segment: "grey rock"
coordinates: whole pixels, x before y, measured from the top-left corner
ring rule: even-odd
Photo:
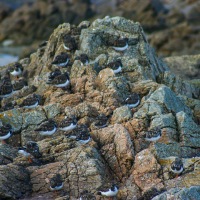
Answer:
[[[2,121],[2,122],[11,124],[12,127],[14,131],[18,131],[22,128],[23,124],[23,118],[21,112],[21,110],[19,109],[11,109],[13,110],[9,110],[1,113],[0,117]]]
[[[113,115],[111,121],[112,119],[112,123],[120,123],[125,122],[132,118],[132,113],[129,107],[127,106],[123,106],[121,107],[120,107],[114,110]]]
[[[147,117],[153,119],[157,114],[157,117],[163,114],[165,114],[172,113],[173,115],[178,112],[182,111],[186,112],[189,116],[192,116],[192,112],[191,112],[190,108],[185,105],[184,101],[183,101],[179,98],[176,95],[171,89],[165,86],[161,85],[159,88],[152,93],[147,96],[147,99],[139,110],[135,113],[134,112],[134,117],[139,118],[145,118]],[[174,121],[173,124],[169,125],[172,127],[174,126]]]
[[[196,156],[200,156],[200,153],[197,148],[192,148],[185,146],[181,146],[181,144],[180,143],[176,143],[166,144],[157,142],[154,146],[155,154],[157,155],[158,159],[160,159],[172,156],[176,157],[180,157],[178,156],[185,158],[189,157],[190,158]]]
[[[183,200],[187,200],[191,199],[200,200],[200,186],[193,186],[189,188],[176,188],[170,189],[170,190],[163,193],[153,198],[152,200],[166,200],[170,199]]]
[[[0,192],[0,198],[3,199],[17,199],[21,197],[26,193],[27,193],[31,191],[30,178],[27,170],[25,168],[15,165],[9,164],[7,165],[1,165],[0,168]]]
[[[188,147],[199,148],[200,146],[200,137],[199,139],[200,131],[199,127],[192,119],[192,118],[182,111],[176,114],[176,118],[178,127],[180,134],[180,140],[181,144]]]
[[[41,108],[36,108],[38,109],[27,111],[29,112],[25,112],[21,114],[23,119],[23,124],[22,128],[24,129],[32,125],[37,125],[39,124],[46,119],[46,116],[44,110]]]
[[[15,148],[11,146],[4,144],[5,145],[0,145],[0,165],[3,165],[13,162],[14,158],[18,157],[17,156],[17,151],[19,151]]]
[[[184,95],[190,98],[199,98],[200,96],[200,89],[193,84],[192,84],[188,81],[184,80],[170,72],[171,71],[167,71],[162,74],[159,75],[157,79],[158,83],[164,84],[172,89],[176,94],[180,95]]]
[[[192,115],[191,110],[185,105],[184,104],[179,98],[177,98],[176,94],[170,90],[171,89],[165,86],[161,86],[160,88],[153,93],[150,97],[150,99],[157,101],[157,103],[164,104],[164,105],[168,112],[174,112],[176,113],[180,111],[183,111],[189,114],[190,115]]]
[[[54,118],[55,117],[59,114],[60,114],[61,110],[61,107],[59,103],[55,103],[57,104],[49,104],[43,107],[43,108],[45,111],[45,113],[48,119],[50,118]]]
[[[152,117],[151,126],[152,128],[157,127],[170,127],[174,129],[176,129],[176,125],[175,118],[172,113],[168,113],[170,114],[156,115]]]
[[[168,157],[172,156],[176,157],[180,157],[178,156],[181,155],[181,149],[179,144],[178,143],[168,144],[158,143],[158,142],[154,145],[155,151],[155,152],[157,156],[159,159]]]
[[[151,79],[155,80],[157,75],[169,69],[167,67],[161,60],[156,57],[155,53],[152,49],[148,44],[146,40],[145,35],[139,23],[134,23],[131,21],[124,18],[116,17],[111,18],[106,16],[104,19],[98,19],[94,21],[88,29],[83,29],[80,38],[80,47],[81,51],[86,53],[93,59],[100,54],[104,54],[108,53],[108,60],[112,60],[117,57],[120,57],[120,54],[112,49],[112,47],[107,47],[106,42],[111,39],[121,37],[129,37],[129,48],[124,52],[122,65],[126,66],[125,70],[128,71],[132,70],[133,71],[135,70],[137,72],[135,76],[143,80],[146,79]],[[128,67],[130,64],[130,59],[136,59],[132,68]],[[136,69],[136,61],[137,59],[139,64]],[[146,62],[142,62],[140,61],[146,60]]]

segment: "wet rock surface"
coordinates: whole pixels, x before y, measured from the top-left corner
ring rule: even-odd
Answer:
[[[1,123],[10,123],[13,128],[13,136],[4,144],[0,144],[0,183],[6,180],[6,184],[11,185],[9,191],[2,185],[0,189],[0,198],[21,199],[49,199],[79,199],[82,191],[87,190],[96,196],[96,199],[106,199],[96,194],[102,186],[115,183],[120,187],[116,198],[123,200],[163,198],[157,195],[179,195],[185,192],[189,195],[194,189],[195,195],[200,196],[198,187],[200,179],[199,175],[200,145],[199,113],[200,103],[200,88],[175,76],[169,69],[164,61],[158,58],[148,43],[140,24],[120,17],[107,17],[95,21],[90,25],[86,22],[81,22],[88,25],[81,31],[75,31],[72,25],[66,23],[58,26],[51,35],[46,46],[40,48],[27,59],[19,60],[27,72],[28,87],[1,101],[2,109],[0,115]],[[87,126],[91,139],[86,145],[70,137],[71,132],[65,132],[58,129],[52,136],[43,136],[34,130],[48,119],[53,119],[58,124],[66,117],[76,117],[79,125],[83,124]],[[51,62],[62,52],[68,52],[70,59],[70,64],[65,68],[61,68],[62,72],[68,71],[70,79],[70,88],[63,89],[47,84],[49,73],[56,68]],[[17,153],[18,147],[24,145],[31,140],[37,142],[42,156],[38,158],[32,157],[32,162]],[[34,93],[40,95],[41,100],[36,108],[28,109],[19,106],[26,97]],[[57,172],[61,175],[63,182],[63,188],[56,193],[52,192],[50,188],[50,180]],[[176,157],[181,157],[185,168],[176,180],[175,174],[170,170],[170,166]],[[63,34],[70,34],[77,44],[77,50],[68,51],[63,48]],[[113,49],[112,42],[123,37],[128,37],[128,47],[124,52],[119,52]],[[130,108],[124,102],[129,94],[138,93],[141,100],[137,107]],[[150,142],[145,139],[145,133],[159,127],[162,136],[155,142]],[[122,62],[122,69],[121,73],[115,73],[107,64],[120,58]],[[84,64],[74,58],[83,53],[87,53],[89,60],[89,64]],[[95,125],[100,114],[104,114],[107,118],[107,122],[102,127]],[[11,109],[4,111],[3,106],[6,102],[16,102]],[[14,187],[19,178],[20,185]],[[2,68],[2,75],[8,65]],[[34,86],[34,90],[29,89]]]

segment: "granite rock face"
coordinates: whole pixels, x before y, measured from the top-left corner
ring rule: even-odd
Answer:
[[[152,200],[159,200],[163,199],[161,200],[174,199],[180,200],[193,199],[199,199],[200,190],[199,186],[193,186],[189,188],[177,189],[179,188],[168,190],[170,191],[164,192],[164,193],[153,198]]]
[[[25,175],[20,180],[20,188],[11,187],[9,192],[0,186],[0,198],[23,199],[30,199],[35,200],[41,198],[50,200],[57,199],[79,199],[82,191],[87,190],[94,194],[97,199],[106,199],[97,195],[97,191],[103,186],[114,183],[119,185],[118,199],[125,200],[150,199],[155,198],[159,194],[166,196],[174,188],[178,191],[187,192],[199,185],[200,175],[200,131],[199,127],[200,89],[193,84],[184,81],[172,73],[164,62],[157,56],[148,43],[140,24],[120,17],[106,18],[94,21],[91,25],[84,20],[79,27],[85,23],[84,29],[76,32],[73,26],[67,23],[59,25],[53,32],[45,46],[41,47],[27,59],[19,60],[27,72],[28,86],[25,90],[1,101],[2,110],[5,102],[16,102],[15,107],[7,111],[1,110],[0,117],[1,123],[10,123],[13,127],[14,134],[9,140],[7,145],[2,144],[0,150],[1,166],[3,170],[14,171],[15,177],[11,177],[12,173],[6,174],[7,184],[13,185],[18,177],[18,171],[24,170]],[[70,133],[59,130],[51,136],[42,136],[34,130],[45,120],[52,118],[59,124],[67,116],[73,116],[77,118],[79,124],[86,124],[92,139],[85,145],[69,137]],[[77,44],[78,50],[68,52],[70,60],[69,66],[60,70],[69,73],[71,86],[66,90],[46,84],[50,72],[56,68],[51,64],[54,58],[62,52],[67,52],[64,48],[62,38],[64,34],[71,34]],[[25,145],[30,140],[36,141],[42,154],[41,158],[33,158],[33,162],[29,163],[27,159],[17,154],[17,147]],[[33,92],[41,96],[41,101],[35,109],[26,109],[18,106],[25,98]],[[176,157],[181,157],[184,164],[184,170],[176,180],[174,175],[170,170],[170,166]],[[54,194],[50,189],[50,180],[56,173],[60,174],[64,184],[63,189]],[[127,37],[129,47],[123,52],[115,51],[110,43],[121,37]],[[162,134],[160,139],[155,142],[149,142],[144,139],[145,132],[160,127]],[[141,101],[137,107],[131,108],[123,103],[129,94],[138,93]],[[107,64],[120,58],[122,62],[122,72],[115,74],[112,69],[107,67]],[[99,127],[95,125],[100,114],[104,114],[108,118],[106,127]],[[89,63],[84,65],[74,57],[86,52],[89,58]],[[5,179],[4,172],[0,170],[0,183]],[[35,90],[28,90],[34,86]],[[174,196],[178,192],[172,192]],[[5,71],[6,65],[1,72]],[[198,188],[194,190],[198,193]]]

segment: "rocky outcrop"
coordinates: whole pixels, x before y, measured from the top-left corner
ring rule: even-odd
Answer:
[[[9,164],[7,165],[1,165],[0,168],[1,179],[0,188],[0,195],[1,199],[17,199],[21,197],[22,195],[27,194],[31,192],[31,186],[28,171],[23,167],[22,167],[15,165]]]
[[[97,199],[106,199],[96,195],[99,188],[105,185],[115,183],[119,185],[118,199],[124,200],[160,198],[158,194],[166,196],[168,193],[176,195],[176,191],[189,192],[193,187],[198,194],[200,153],[199,109],[200,105],[200,89],[176,76],[170,71],[165,62],[158,58],[148,43],[140,24],[120,17],[106,17],[102,19],[97,19],[91,24],[85,20],[79,26],[85,25],[81,31],[75,31],[75,27],[67,23],[59,25],[51,35],[46,45],[41,47],[27,59],[19,60],[27,74],[29,86],[0,103],[15,102],[14,108],[0,113],[1,122],[13,125],[14,135],[9,140],[8,144],[0,146],[3,152],[0,156],[2,168],[6,170],[11,168],[24,169],[26,174],[27,185],[24,179],[20,182],[22,188],[18,189],[21,193],[10,198],[30,199],[35,200],[41,197],[45,199],[78,199],[83,190],[87,190],[94,194]],[[44,120],[52,118],[58,123],[66,116],[75,116],[78,120],[78,124],[85,124],[90,131],[91,139],[88,143],[84,145],[68,137],[70,133],[59,130],[52,136],[42,136],[34,131]],[[62,68],[61,72],[68,71],[70,78],[71,86],[66,91],[46,83],[50,72],[56,67],[51,64],[55,56],[65,51],[62,40],[63,34],[71,34],[78,46],[77,51],[68,51],[70,62],[68,68]],[[43,156],[39,159],[33,158],[33,163],[29,163],[27,159],[17,154],[17,147],[25,144],[31,140],[36,141]],[[41,103],[34,109],[25,109],[18,106],[24,99],[33,92],[41,96]],[[57,173],[61,174],[64,184],[63,189],[54,194],[50,189],[50,179]],[[176,178],[169,168],[175,157],[181,157],[184,164],[184,171]],[[116,52],[110,44],[117,39],[128,37],[128,48],[123,52]],[[145,132],[160,127],[162,135],[158,141],[154,142],[145,141]],[[137,107],[131,108],[125,104],[125,100],[131,93],[138,93],[141,100]],[[122,72],[115,74],[112,69],[107,67],[107,64],[120,58],[122,62]],[[107,127],[99,128],[95,125],[98,116],[103,113],[108,118]],[[82,53],[86,53],[89,58],[89,64],[84,65],[74,58]],[[8,197],[7,191],[0,187],[0,198]],[[11,186],[15,182],[9,173],[7,180]],[[11,194],[15,194],[16,190],[11,188]],[[173,188],[177,189],[172,192]]]
[[[197,199],[199,198],[200,188],[197,186],[193,186],[189,188],[184,188],[182,189],[178,188],[172,189],[160,195],[153,198],[152,200],[160,200],[175,199],[180,200],[190,198]]]

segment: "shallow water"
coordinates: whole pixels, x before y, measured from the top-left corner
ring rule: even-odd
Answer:
[[[17,56],[15,56],[7,54],[0,54],[0,67],[8,64],[14,62],[18,61],[19,57]]]

